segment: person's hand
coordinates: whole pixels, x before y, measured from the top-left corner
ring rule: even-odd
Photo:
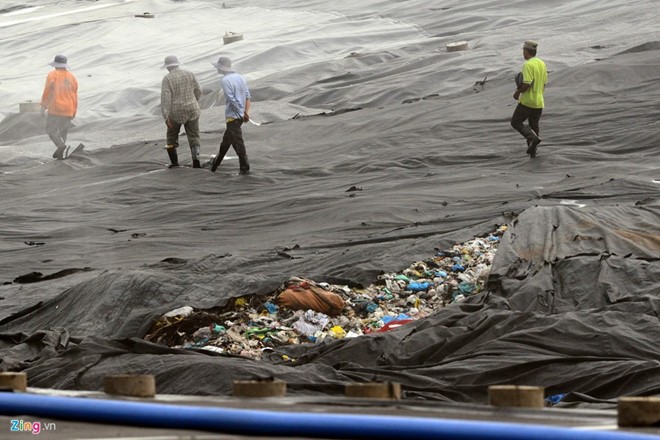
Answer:
[[[46,109],[45,107],[41,107],[40,112],[41,116],[44,117],[46,116]]]
[[[250,119],[248,113],[246,113],[248,112],[244,113],[243,120],[245,123],[249,122]]]
[[[513,99],[516,100],[518,100],[520,96],[520,91],[518,90],[516,90],[513,95]]]
[[[172,128],[172,123],[170,119],[168,117],[165,121],[166,124],[168,128]]]

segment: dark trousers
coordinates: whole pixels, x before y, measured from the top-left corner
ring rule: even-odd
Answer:
[[[174,121],[170,120],[170,126],[168,126],[166,138],[168,145],[173,145],[174,149],[168,150],[168,154],[173,165],[178,165],[178,157],[176,149],[179,145],[179,135],[182,124],[185,130],[191,152],[194,167],[199,168],[199,162],[200,137],[199,126],[199,118],[196,119],[187,121],[183,124]]]
[[[221,143],[218,154],[215,159],[212,166],[211,171],[215,171],[224,158],[230,147],[233,147],[239,159],[239,167],[241,173],[249,173],[250,169],[248,158],[244,142],[241,127],[244,121],[237,119],[227,123],[226,129]]]
[[[511,120],[511,126],[527,139],[528,144],[535,138],[540,136],[539,122],[542,114],[542,109],[535,109],[519,104],[518,103]],[[527,119],[529,126],[525,126],[524,123]]]
[[[56,145],[57,149],[53,156],[54,157],[62,156],[62,154],[66,147],[66,142],[70,125],[73,118],[64,116],[48,115],[46,123],[46,132],[51,140]]]

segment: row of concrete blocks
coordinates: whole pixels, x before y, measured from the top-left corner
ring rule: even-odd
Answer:
[[[618,425],[622,427],[637,427],[654,426],[660,423],[660,397],[620,397],[618,401]],[[489,405],[496,407],[523,408],[545,408],[545,388],[536,386],[502,385],[489,386]],[[104,377],[104,392],[108,394],[144,398],[153,398],[157,392],[154,375],[115,375]],[[234,380],[233,385],[233,397],[282,397],[286,395],[287,386],[286,382],[275,380]],[[347,384],[345,388],[345,397],[391,400],[401,400],[401,387],[399,383],[385,382],[373,382],[375,383]],[[27,375],[23,373],[0,373],[0,390],[27,391]]]

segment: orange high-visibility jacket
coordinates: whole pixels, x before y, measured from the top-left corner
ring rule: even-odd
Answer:
[[[41,106],[47,108],[49,115],[60,116],[73,117],[77,114],[78,99],[77,95],[78,85],[76,78],[71,72],[65,69],[55,69],[48,74],[41,101]]]

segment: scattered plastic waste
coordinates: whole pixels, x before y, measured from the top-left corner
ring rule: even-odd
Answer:
[[[459,291],[464,295],[469,295],[473,293],[476,287],[474,284],[468,282],[462,281],[458,286]]]
[[[566,395],[565,393],[561,393],[556,395],[550,396],[545,399],[546,402],[551,405],[555,405],[561,402]]]
[[[411,318],[405,314],[402,313],[395,317],[391,316],[385,316],[381,319],[385,325],[393,322],[396,321],[402,321],[411,320]]]
[[[179,317],[184,318],[189,316],[193,313],[194,309],[192,307],[188,306],[184,306],[173,310],[163,315],[164,318],[168,318]]]
[[[330,320],[328,316],[321,313],[317,313],[312,310],[307,310],[293,325],[293,329],[297,331],[298,333],[303,335],[312,336],[318,332],[322,331],[328,324]]]
[[[406,319],[404,320],[397,320],[391,321],[379,329],[378,328],[378,332],[384,332],[392,330],[410,322],[415,321],[412,319]]]
[[[269,314],[276,314],[279,308],[278,306],[270,302],[266,302],[264,305]]]
[[[326,340],[353,338],[375,333],[391,331],[430,315],[452,303],[459,303],[482,291],[487,280],[496,250],[507,228],[502,226],[490,234],[446,249],[436,249],[435,255],[425,260],[416,262],[398,273],[382,273],[371,286],[360,289],[292,277],[273,293],[265,296],[251,295],[237,296],[222,308],[210,310],[196,310],[187,306],[170,311],[154,322],[145,339],[160,344],[178,348],[199,349],[260,360],[266,351],[272,353],[277,347],[299,344],[314,344]],[[283,361],[295,361],[285,355],[279,355]],[[559,402],[564,395],[551,396]]]
[[[336,293],[328,291],[307,280],[303,280],[300,282],[293,282],[281,293],[277,296],[277,302],[279,306],[295,310],[306,310],[310,309],[333,316],[340,315],[345,305],[341,296]]]
[[[342,339],[342,338],[346,337],[347,333],[346,332],[342,327],[337,325],[337,326],[332,327],[330,330],[333,336],[338,339]]]
[[[429,289],[429,288],[433,286],[432,282],[410,282],[408,285],[408,290],[410,290],[414,292],[425,291]]]

